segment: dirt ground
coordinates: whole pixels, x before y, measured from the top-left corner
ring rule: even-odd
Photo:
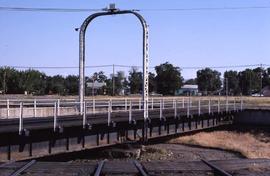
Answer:
[[[262,129],[256,129],[237,131],[232,126],[232,129],[228,131],[201,132],[194,135],[181,137],[174,139],[169,141],[169,143],[176,144],[183,144],[199,146],[219,149],[236,152],[247,158],[265,158],[270,159],[270,132]]]

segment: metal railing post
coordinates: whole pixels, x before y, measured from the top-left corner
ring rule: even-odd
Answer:
[[[132,121],[132,101],[130,99],[129,110],[129,123],[133,122]]]
[[[95,99],[93,99],[92,102],[93,114],[95,114]]]
[[[186,99],[182,98],[182,108],[186,107],[185,106],[185,100]]]
[[[110,100],[108,103],[108,126],[110,126],[111,122],[111,115],[112,107],[112,103]]]
[[[198,114],[200,117],[201,113],[201,101],[199,97],[198,104]]]
[[[243,108],[243,99],[241,95],[241,106],[240,104],[241,108],[240,106],[242,112]]]
[[[57,108],[58,106],[56,101],[54,104],[54,125],[53,126],[54,132],[56,132],[57,124],[57,117],[58,111],[57,113]]]
[[[190,99],[188,99],[187,104],[187,117],[191,116],[190,115]]]
[[[166,108],[165,107],[164,97],[162,100],[162,109]]]
[[[153,111],[154,108],[154,101],[152,97],[151,102],[151,107]]]
[[[60,116],[60,99],[58,99],[57,102],[57,116]]]
[[[86,119],[87,121],[86,117],[87,111],[86,105],[86,101],[84,101],[83,104],[84,104],[83,109],[83,129],[87,128],[86,127]]]
[[[208,107],[209,113],[210,115],[211,113],[211,99],[209,99]]]
[[[236,98],[234,98],[234,111],[236,111]]]
[[[34,117],[38,116],[37,115],[37,102],[35,98],[34,100]]]
[[[125,111],[127,111],[127,98],[125,98]]]
[[[220,113],[220,97],[218,100],[218,113]]]
[[[174,108],[174,116],[176,119],[177,115],[177,102],[174,98],[174,104],[173,102]]]
[[[163,115],[162,108],[162,100],[160,100],[160,120],[161,120]]]
[[[229,105],[229,101],[227,97],[226,99],[226,112],[228,112],[229,106],[228,108]]]
[[[8,98],[6,103],[7,107],[7,118],[9,118],[10,114],[10,102]]]
[[[20,112],[19,125],[19,135],[21,135],[23,130],[23,102],[20,102]]]

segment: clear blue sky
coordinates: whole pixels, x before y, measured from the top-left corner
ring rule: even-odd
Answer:
[[[150,27],[150,65],[153,66],[168,61],[180,67],[185,66],[210,66],[256,64],[262,63],[270,65],[270,9],[251,9],[249,10],[199,11],[155,12],[144,11],[140,12],[146,19]],[[0,66],[7,65],[30,66],[78,66],[78,33],[73,29],[80,26],[84,19],[93,12],[73,13],[24,12],[16,12],[0,11]],[[141,48],[141,27],[135,17],[127,15],[102,17],[94,21],[87,30],[86,65],[102,65],[113,64],[142,65]],[[0,6],[19,7],[41,7],[64,8],[102,8],[113,2],[121,9],[139,9],[180,8],[215,7],[261,6],[270,6],[270,0],[165,0],[138,0],[134,1],[124,0],[109,1],[105,0],[37,0],[0,0]],[[56,74],[78,74],[78,68],[66,70],[41,70],[51,75]],[[183,77],[188,78],[195,76],[197,70],[183,70]],[[101,69],[87,69],[88,75]],[[111,70],[105,69],[108,75]]]

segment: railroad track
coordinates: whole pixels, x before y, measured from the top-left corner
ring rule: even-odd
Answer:
[[[162,161],[140,162],[136,160],[120,161],[111,161],[103,160],[98,162],[90,161],[86,163],[58,162],[40,162],[33,160],[26,162],[17,162],[9,163],[3,166],[0,166],[0,176],[38,175],[47,176],[70,175],[91,175],[95,176],[118,175],[133,175],[147,176],[154,175],[158,176],[173,175],[183,175],[190,176],[199,175],[203,176],[209,175],[210,171],[214,176],[232,176],[231,172],[232,173],[239,173],[239,175],[246,175],[242,173],[253,175],[259,175],[258,171],[250,169],[255,166],[259,166],[266,175],[270,173],[270,159],[235,159],[231,160],[225,160],[205,161],[207,160],[185,162],[179,161]]]

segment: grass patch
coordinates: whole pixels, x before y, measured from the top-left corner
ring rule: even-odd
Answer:
[[[169,141],[169,143],[184,144],[201,146],[206,147],[216,148],[226,150],[228,150],[241,153],[244,156],[248,158],[265,158],[270,159],[270,145],[269,140],[261,140],[261,137],[250,133],[243,133],[223,131],[216,131],[214,132],[203,132],[195,134],[195,135],[180,137]]]

